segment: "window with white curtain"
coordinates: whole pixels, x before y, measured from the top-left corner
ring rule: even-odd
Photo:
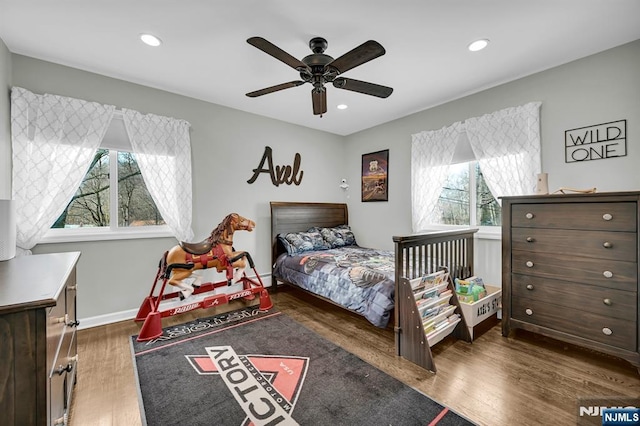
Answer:
[[[509,108],[453,124],[437,130],[425,131],[412,135],[412,160],[411,181],[412,203],[412,221],[414,233],[443,225],[490,226],[499,231],[501,220],[499,197],[534,193],[537,175],[541,170],[540,155],[539,102],[532,102],[522,106]]]
[[[139,238],[147,236],[173,236],[180,241],[190,241],[193,237],[192,224],[192,199],[190,125],[187,121],[124,109],[114,121],[115,106],[50,94],[37,94],[21,87],[13,87],[11,91],[12,192],[16,207],[16,242],[18,255],[27,254],[37,243],[124,238]]]
[[[122,114],[116,111],[99,148],[95,153],[88,171],[70,202],[45,236],[45,240],[83,240],[103,238],[113,238],[155,236],[171,236],[170,231],[148,190],[141,172],[124,125]]]

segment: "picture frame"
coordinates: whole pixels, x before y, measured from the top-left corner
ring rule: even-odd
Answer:
[[[361,202],[388,201],[388,181],[389,149],[379,151],[365,154],[362,155],[361,184]]]

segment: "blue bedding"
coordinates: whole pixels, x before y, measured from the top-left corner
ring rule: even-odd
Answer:
[[[385,328],[388,324],[394,304],[394,253],[390,251],[365,248],[354,245],[324,250],[308,251],[293,255],[283,254],[276,261],[273,273],[277,278],[329,299],[338,304],[363,316],[375,326]]]

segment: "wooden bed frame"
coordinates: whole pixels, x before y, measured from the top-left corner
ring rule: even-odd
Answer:
[[[413,333],[403,333],[403,327],[409,327],[409,323],[406,303],[399,302],[399,284],[401,278],[412,279],[448,267],[452,278],[473,276],[473,240],[476,229],[464,229],[452,231],[440,231],[393,237],[395,248],[395,293],[394,326],[397,354],[413,361],[414,354],[425,351],[424,346],[411,337],[407,337]],[[272,268],[277,258],[287,251],[277,239],[278,234],[292,232],[303,232],[312,227],[332,227],[344,224],[348,225],[348,214],[347,205],[342,203],[278,202],[271,202],[271,224]],[[465,340],[471,341],[464,320],[456,330],[456,336]],[[287,282],[272,274],[272,284],[276,289],[278,281]],[[316,297],[337,305],[329,299],[313,294]],[[429,365],[425,367],[433,371],[429,353]]]

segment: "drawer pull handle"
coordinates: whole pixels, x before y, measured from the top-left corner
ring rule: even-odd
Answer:
[[[603,334],[607,335],[608,336],[613,334],[613,332],[610,328],[606,327],[605,326],[602,330]]]
[[[612,306],[612,302],[610,298],[605,298],[603,301],[604,304],[608,306]]]
[[[52,321],[55,323],[68,323],[69,317],[68,319],[68,314],[66,314],[62,317],[56,318]]]
[[[63,367],[61,364],[54,372],[60,375],[64,374],[66,372],[70,372],[73,368],[73,367],[72,363],[68,363],[67,365]]]
[[[609,278],[613,277],[613,273],[610,271],[604,271],[603,273],[604,277]]]
[[[609,249],[607,248],[612,248],[613,246],[613,244],[607,241],[603,243],[603,247]]]
[[[77,285],[72,285],[67,287],[67,291],[76,291],[77,289]]]
[[[532,237],[527,237],[526,240],[526,242],[531,243],[535,241],[536,240]]]
[[[609,221],[612,220],[613,216],[611,214],[607,213],[602,216],[602,217],[605,221]]]
[[[525,217],[528,219],[532,219],[534,218],[534,214],[529,212],[525,214]]]
[[[526,314],[530,316],[533,315],[533,311],[529,308],[528,307],[525,311]]]
[[[527,261],[526,264],[527,267],[532,268],[534,265],[535,264],[531,261]]]
[[[535,287],[531,284],[527,284],[529,285],[526,285],[526,289],[529,290],[533,290],[534,288]]]

